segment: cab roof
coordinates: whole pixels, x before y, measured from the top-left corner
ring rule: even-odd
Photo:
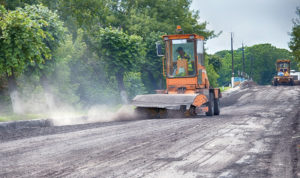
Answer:
[[[277,63],[282,62],[286,62],[290,63],[290,60],[288,59],[279,59],[275,62]]]
[[[200,36],[196,34],[176,34],[174,35],[164,35],[163,38],[164,40],[173,39],[199,39],[204,40],[204,37],[202,36]]]

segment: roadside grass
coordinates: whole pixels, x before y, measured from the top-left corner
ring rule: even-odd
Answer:
[[[223,92],[231,88],[232,87],[220,87],[221,92]]]
[[[43,118],[43,115],[35,114],[7,114],[3,115],[0,115],[0,122],[16,121],[23,120],[27,120],[38,119]]]

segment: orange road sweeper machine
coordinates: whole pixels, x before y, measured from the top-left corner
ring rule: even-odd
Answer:
[[[204,60],[204,37],[194,34],[179,34],[175,35],[167,35],[163,36],[165,48],[165,53],[163,54],[161,44],[156,44],[158,56],[163,56],[163,73],[166,78],[166,90],[156,90],[156,94],[137,95],[132,101],[132,103],[136,108],[136,112],[142,116],[148,118],[180,117],[192,117],[202,113],[204,113],[208,116],[219,115],[220,113],[219,98],[221,98],[221,93],[219,88],[214,88],[210,86]]]
[[[277,60],[276,62],[276,66],[277,74],[273,79],[272,83],[274,86],[281,85],[288,85],[293,86],[295,84],[294,79],[290,74],[290,65],[291,61],[289,60]]]

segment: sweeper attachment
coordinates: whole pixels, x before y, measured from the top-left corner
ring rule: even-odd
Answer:
[[[163,55],[161,44],[157,43],[157,53],[159,56],[163,56],[163,74],[166,78],[166,90],[156,90],[156,94],[138,95],[132,100],[132,104],[136,107],[136,112],[142,116],[148,118],[177,117],[189,117],[196,116],[201,113],[206,113],[207,116],[220,115],[219,99],[221,95],[220,89],[211,87],[209,83],[204,60],[204,37],[193,34],[179,34],[175,35],[170,35],[162,36],[165,44],[165,54]]]

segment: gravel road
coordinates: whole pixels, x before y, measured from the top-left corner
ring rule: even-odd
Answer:
[[[256,86],[223,94],[221,115],[212,117],[201,116],[200,118],[166,119],[139,120],[129,121],[61,126],[19,130],[11,132],[0,133],[0,177],[123,177],[133,178],[138,177],[168,178],[187,177],[275,177],[286,178],[300,176],[300,165],[298,161],[300,153],[300,134],[299,130],[300,110],[300,86],[291,87],[287,86],[274,87],[270,86]]]

